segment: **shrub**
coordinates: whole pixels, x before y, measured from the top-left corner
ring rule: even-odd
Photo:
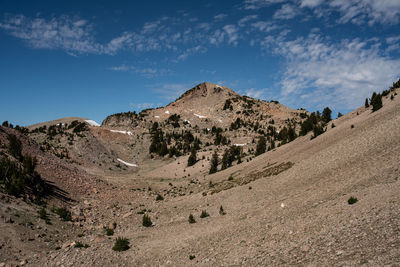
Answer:
[[[43,206],[38,213],[39,214],[39,218],[45,220],[46,224],[51,224],[51,223],[45,208]]]
[[[63,207],[61,208],[56,208],[54,212],[64,221],[71,221],[72,219],[71,213],[70,211]]]
[[[338,112],[338,116],[337,117],[339,118],[343,116],[344,115],[340,112]]]
[[[114,234],[114,230],[109,228],[108,228],[105,230],[105,234],[108,236],[112,236]]]
[[[111,248],[115,251],[125,251],[129,249],[129,240],[127,238],[117,237],[117,238],[113,247]]]
[[[219,214],[222,215],[226,215],[226,213],[223,208],[221,204],[219,211]]]
[[[203,218],[211,216],[204,210],[203,209],[200,215],[200,218]]]
[[[354,127],[353,123],[351,126],[352,130]]]
[[[193,215],[191,214],[190,213],[188,220],[190,224],[196,223],[196,221]]]
[[[190,255],[189,258],[191,260],[195,259],[195,255]]]
[[[80,242],[75,242],[77,243],[73,246],[76,248],[86,248],[91,247],[87,244],[84,244]]]
[[[355,204],[358,200],[358,199],[352,196],[348,199],[348,204],[350,205]]]
[[[152,222],[150,217],[146,214],[144,214],[142,220],[142,225],[145,227],[150,227],[152,226]]]
[[[162,195],[158,194],[157,193],[156,201],[160,201],[164,200],[164,197]]]

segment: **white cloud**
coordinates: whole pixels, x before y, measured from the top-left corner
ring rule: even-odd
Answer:
[[[248,21],[257,19],[258,17],[258,15],[249,15],[244,17],[238,21],[238,25],[241,27],[245,26]]]
[[[130,108],[140,110],[161,106],[161,103],[156,103],[158,104],[154,103],[131,103],[129,104]]]
[[[126,72],[126,71],[130,70],[130,67],[125,65],[126,64],[123,64],[119,66],[114,66],[109,68],[109,70],[116,71]]]
[[[350,22],[358,25],[366,23],[373,25],[378,23],[383,24],[395,24],[399,22],[400,18],[400,0],[334,0],[325,2],[321,0],[301,0],[300,7],[314,8],[317,14],[329,14],[333,12],[338,12],[340,16],[339,15],[338,23],[348,23]]]
[[[184,93],[184,92],[190,88],[192,86],[187,84],[171,83],[170,84],[166,83],[168,84],[156,85],[151,86],[156,89],[152,90],[161,95],[161,97],[169,101],[174,100]]]
[[[288,104],[296,104],[299,96],[303,98],[307,103],[321,107],[326,106],[349,109],[355,108],[362,104],[362,100],[370,96],[373,91],[380,91],[388,87],[397,77],[400,66],[400,59],[392,59],[382,54],[379,48],[380,42],[375,39],[364,41],[358,39],[344,40],[338,43],[332,43],[318,35],[311,34],[306,38],[299,38],[293,41],[289,41],[282,39],[275,40],[275,52],[285,57],[287,61],[286,70],[281,81],[282,89],[281,94],[284,101]]]
[[[229,44],[233,44],[235,47],[238,43],[237,41],[239,37],[238,29],[235,25],[229,24],[224,26],[223,29],[227,35]]]
[[[300,7],[305,7],[314,8],[322,4],[323,2],[323,0],[301,0]]]
[[[275,4],[284,2],[287,0],[245,0],[244,3],[244,9],[256,10],[261,8],[269,6]]]
[[[299,10],[296,6],[289,4],[283,4],[280,9],[275,12],[273,16],[276,19],[291,19],[295,17],[299,14]]]
[[[263,89],[259,90],[255,89],[256,88],[251,88],[247,90],[245,90],[245,95],[258,99],[260,99],[263,94],[264,94],[264,90]]]
[[[185,60],[190,56],[197,53],[205,53],[207,50],[208,49],[202,46],[199,45],[191,48],[188,48],[181,54],[177,57],[176,62]]]
[[[94,40],[92,26],[86,20],[71,18],[67,16],[63,16],[46,20],[42,18],[29,18],[22,15],[8,15],[0,24],[0,28],[4,29],[10,34],[15,37],[23,40],[33,48],[42,49],[59,49],[64,50],[68,53],[73,55],[78,54],[114,54],[119,50],[126,48],[130,44],[131,34],[125,33],[121,36],[113,39],[108,43],[104,45],[98,43]]]
[[[227,17],[229,15],[222,13],[220,14],[219,14],[215,16],[214,17],[215,20],[221,20]]]

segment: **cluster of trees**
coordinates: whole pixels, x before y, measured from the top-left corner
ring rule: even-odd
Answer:
[[[20,140],[15,135],[9,134],[8,139],[9,143],[8,147],[8,151],[11,156],[15,158],[15,161],[8,158],[2,158],[0,161],[0,181],[1,189],[7,193],[18,197],[19,196],[29,197],[40,203],[43,197],[44,197],[51,193],[51,189],[47,184],[35,170],[37,162],[35,158],[28,155],[22,155],[22,146]]]
[[[188,152],[193,148],[197,151],[201,148],[201,140],[194,136],[190,131],[186,130],[179,133],[175,132],[164,134],[158,123],[154,122],[150,130],[151,138],[151,143],[149,149],[149,153],[154,153],[160,156],[164,156],[168,154],[171,157],[176,156],[180,156]]]
[[[235,146],[230,146],[230,147],[226,149],[223,155],[221,162],[221,170],[227,169],[227,168],[232,166],[233,162],[237,160],[237,164],[241,164],[242,151],[241,147]],[[210,164],[210,168],[209,172],[210,174],[215,173],[218,171],[218,166],[220,163],[219,156],[218,158],[218,153],[215,151],[212,156]]]
[[[326,125],[330,120],[331,122],[331,115],[332,111],[327,107],[323,110],[322,115],[321,115],[319,111],[311,113],[301,124],[300,127],[300,135],[306,135],[308,132],[313,131],[313,135],[312,138],[314,138],[323,133],[326,131]]]
[[[232,103],[230,99],[227,99],[225,102],[223,109],[223,110],[227,110],[228,109],[232,111],[233,109]]]
[[[378,94],[375,92],[374,91],[370,99],[370,103],[368,102],[368,98],[366,98],[365,103],[365,107],[368,108],[369,108],[370,104],[372,107],[372,111],[374,112],[378,110],[383,107],[382,98],[383,94]]]

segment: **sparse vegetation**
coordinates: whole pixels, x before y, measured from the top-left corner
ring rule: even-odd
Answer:
[[[64,221],[71,221],[72,219],[71,212],[67,209],[63,207],[59,208],[55,208],[53,211]]]
[[[84,244],[80,242],[75,242],[77,243],[73,246],[76,248],[86,248],[91,247],[87,244]]]
[[[188,220],[189,223],[191,224],[196,223],[196,221],[193,215],[191,214],[190,213]]]
[[[145,227],[150,227],[152,226],[152,222],[150,216],[149,216],[146,214],[144,214],[142,218],[142,225]]]
[[[205,218],[211,216],[204,210],[203,209],[200,215],[200,218]]]
[[[348,199],[348,204],[350,205],[355,204],[358,200],[358,199],[352,196]]]
[[[226,215],[226,213],[222,205],[221,205],[219,209],[219,214],[222,215]]]
[[[156,201],[160,201],[164,200],[164,197],[162,195],[158,194],[157,193]]]
[[[128,250],[130,248],[129,244],[129,240],[127,238],[117,237],[117,238],[113,247],[111,248],[115,251],[117,251],[119,252]]]
[[[191,149],[191,153],[188,159],[187,167],[188,166],[193,166],[197,161],[197,153],[195,148],[194,147]]]
[[[111,236],[114,235],[114,230],[109,228],[108,227],[105,231],[105,233],[107,236]]]

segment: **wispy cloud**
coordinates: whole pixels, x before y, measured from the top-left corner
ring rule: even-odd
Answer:
[[[140,68],[133,66],[128,66],[124,64],[122,64],[122,65],[110,67],[109,70],[121,72],[126,72],[130,71],[130,72],[138,74],[143,77],[147,78],[151,78],[168,75],[172,73],[173,72],[169,69],[163,68],[152,68],[150,67]]]
[[[290,4],[285,4],[283,5],[282,5],[280,9],[279,9],[274,13],[273,18],[278,19],[291,19],[295,17],[300,14],[300,10],[295,6]]]
[[[227,17],[229,15],[222,13],[220,14],[219,14],[215,16],[214,17],[215,20],[221,20]]]
[[[367,40],[363,41],[359,39],[345,40],[335,43],[315,34],[311,34],[307,37],[289,41],[282,37],[275,39],[275,52],[285,57],[287,61],[287,66],[281,82],[282,89],[281,93],[282,97],[287,103],[295,104],[301,96],[307,103],[319,106],[330,106],[348,109],[360,106],[362,99],[370,95],[373,91],[382,90],[397,78],[400,63],[400,59],[392,59],[385,55],[379,50],[380,42],[376,39]]]

